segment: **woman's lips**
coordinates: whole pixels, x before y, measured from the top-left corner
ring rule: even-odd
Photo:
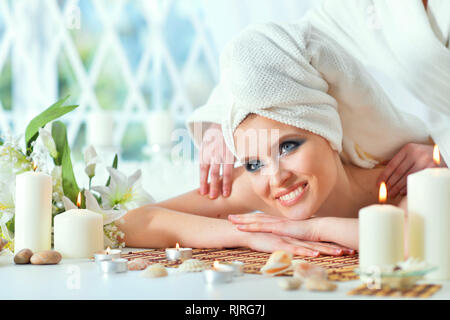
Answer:
[[[286,206],[286,207],[291,206],[297,203],[303,196],[307,190],[308,186],[309,186],[308,183],[302,183],[296,188],[288,193],[277,198],[281,205]]]

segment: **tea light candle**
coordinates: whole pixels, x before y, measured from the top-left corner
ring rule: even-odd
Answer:
[[[92,258],[95,252],[101,251],[104,247],[103,224],[103,218],[101,214],[84,209],[72,209],[57,215],[54,219],[54,246],[55,250],[60,252],[63,258]],[[80,208],[81,198],[81,194],[79,194],[77,204]]]
[[[377,204],[362,208],[359,212],[359,265],[361,270],[374,266],[392,265],[404,260],[404,210],[395,206],[383,204]],[[380,202],[385,202],[387,195],[387,190],[384,181],[380,187]]]
[[[244,263],[239,261],[234,261],[230,262],[219,262],[218,264],[220,269],[221,266],[230,267],[233,269],[233,275],[236,276],[242,276],[244,272]]]
[[[104,250],[94,253],[94,256],[95,262],[99,263],[101,261],[108,260],[117,259],[121,257],[121,250],[117,249],[110,249],[109,247],[105,250]]]
[[[31,172],[25,172],[16,176],[15,205],[15,249],[15,253],[25,248],[29,248],[34,252],[49,250],[51,249],[52,194],[52,178],[47,174],[40,172],[29,171]]]
[[[104,273],[117,273],[126,272],[128,269],[128,261],[127,259],[119,258],[120,259],[104,260],[99,262],[100,268]]]
[[[234,271],[233,267],[229,266],[230,265],[221,264],[217,261],[215,261],[212,269],[204,270],[203,273],[204,278],[206,283],[210,284],[227,283],[231,282],[233,277]]]
[[[436,271],[429,273],[426,277],[430,279],[450,280],[450,170],[446,168],[429,168],[407,176],[408,204],[408,232],[409,256],[425,260],[427,263],[439,267]],[[440,163],[439,151],[436,145],[434,152],[434,159],[436,164]]]
[[[184,260],[191,259],[192,257],[192,248],[180,248],[178,243],[176,243],[176,247],[174,248],[166,248],[165,253],[166,251],[166,257],[169,261]]]

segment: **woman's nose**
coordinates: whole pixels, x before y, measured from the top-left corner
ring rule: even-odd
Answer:
[[[270,185],[273,187],[278,187],[283,186],[284,183],[291,178],[292,174],[292,172],[279,166],[276,168],[274,168],[270,179]]]

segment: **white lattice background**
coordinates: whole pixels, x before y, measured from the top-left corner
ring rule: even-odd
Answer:
[[[115,115],[117,127],[112,138],[116,145],[122,144],[128,131],[138,125],[145,131],[145,118],[152,109],[169,109],[176,122],[181,125],[189,113],[206,99],[218,78],[218,56],[205,28],[200,1],[160,0],[114,0],[59,1],[55,0],[0,0],[0,78],[6,86],[0,97],[0,132],[21,133],[30,119],[61,96],[70,93],[70,102],[81,105],[78,109],[64,119],[68,125],[69,140],[74,149],[82,149],[86,143],[85,125],[89,112],[100,109],[112,109]],[[8,98],[8,74],[11,94]]]

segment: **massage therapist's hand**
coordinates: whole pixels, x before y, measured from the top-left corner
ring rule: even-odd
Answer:
[[[428,145],[409,143],[404,146],[388,163],[385,169],[377,180],[377,185],[380,185],[382,181],[385,181],[388,191],[389,198],[394,198],[399,194],[403,196],[407,194],[407,177],[408,175],[427,168],[438,167],[433,160],[433,145]],[[441,159],[441,167],[446,167],[445,162]]]
[[[212,124],[205,132],[200,150],[200,194],[205,195],[209,193],[209,198],[214,199],[218,197],[221,192],[224,197],[228,197],[231,193],[232,175],[234,160],[234,155],[226,146],[222,133],[221,126],[218,124]],[[223,164],[223,178],[221,182],[220,175],[220,168]],[[208,176],[210,173],[210,180],[209,191],[208,188]]]
[[[287,238],[289,243],[296,241],[297,245],[300,245],[314,251],[325,254],[330,255],[354,254],[355,250],[338,245],[323,242],[319,242],[319,223],[320,218],[316,218],[299,221],[291,220],[287,218],[270,215],[262,213],[248,213],[250,214],[229,215],[228,218],[232,223],[237,225],[237,230],[258,234],[262,232],[275,235],[283,238]]]

